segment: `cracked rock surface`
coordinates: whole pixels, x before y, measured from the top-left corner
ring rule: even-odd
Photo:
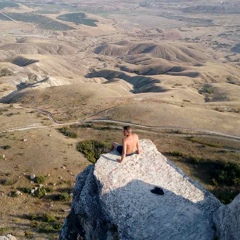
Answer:
[[[240,238],[240,193],[230,204],[221,206],[216,212],[214,215],[214,219],[217,230],[217,236],[222,240],[239,240]]]
[[[76,184],[73,191],[73,199],[71,212],[65,221],[60,237],[60,239],[72,240],[76,239],[109,240],[117,239],[128,240],[133,239],[140,240],[156,240],[160,239],[169,240],[189,240],[193,239],[204,240],[212,240],[216,235],[216,228],[212,217],[219,207],[224,206],[211,193],[206,190],[198,183],[187,176],[176,166],[162,155],[151,141],[143,138],[140,143],[144,153],[126,157],[122,163],[119,163],[115,160],[119,157],[115,151],[101,156],[95,165],[88,166],[84,171],[77,176]]]

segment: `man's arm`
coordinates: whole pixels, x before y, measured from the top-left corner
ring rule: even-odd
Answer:
[[[137,145],[136,143],[137,150],[138,155],[139,154],[143,152],[142,151],[140,148],[138,135],[136,135],[137,139]]]
[[[121,159],[117,159],[118,162],[122,162],[123,160],[126,156],[126,152],[127,148],[125,139],[122,140],[122,145],[123,147]]]

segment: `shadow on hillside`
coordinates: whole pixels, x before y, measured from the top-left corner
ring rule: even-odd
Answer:
[[[18,91],[19,91],[26,88],[32,88],[37,87],[37,84],[42,83],[43,83],[49,80],[49,78],[47,77],[41,80],[37,81],[36,81],[32,83],[30,83],[22,82],[17,85],[16,86]]]
[[[29,59],[19,56],[17,57],[14,59],[13,59],[12,63],[18,66],[23,67],[30,65],[34,63],[39,62],[39,60],[31,59]]]
[[[158,79],[141,75],[135,76],[130,76],[125,73],[120,71],[110,70],[101,70],[97,72],[94,72],[90,73],[85,76],[87,78],[102,77],[108,80],[107,84],[116,80],[117,79],[121,79],[133,85],[133,89],[132,92],[134,93],[153,92],[165,92],[168,90],[164,88],[156,85],[154,85],[162,82]]]

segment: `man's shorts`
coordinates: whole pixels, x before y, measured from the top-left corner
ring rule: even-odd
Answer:
[[[122,145],[118,145],[116,149],[119,154],[121,155],[123,150],[123,146]]]

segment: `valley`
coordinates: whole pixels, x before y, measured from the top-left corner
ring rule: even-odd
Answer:
[[[219,183],[214,185],[206,168],[208,162],[225,161],[240,165],[240,52],[239,47],[240,25],[240,2],[227,0],[223,2],[211,1],[178,0],[169,2],[164,0],[134,1],[105,0],[95,1],[31,1],[0,1],[0,159],[1,164],[0,179],[0,235],[11,232],[19,239],[31,238],[38,239],[58,239],[59,228],[70,207],[70,194],[77,174],[90,164],[82,154],[76,150],[76,144],[80,141],[95,139],[100,140],[110,145],[112,141],[121,141],[121,125],[131,124],[141,138],[150,138],[162,153],[177,164],[189,175],[199,181],[210,191],[226,203],[240,191],[239,183],[230,186]],[[26,189],[38,188],[39,184],[29,179],[32,174],[43,176],[46,195],[40,197],[29,194]],[[54,216],[54,221],[45,222],[34,213],[49,215]],[[66,129],[77,135],[73,138],[62,134]],[[23,194],[20,196],[10,196],[18,190]]]

